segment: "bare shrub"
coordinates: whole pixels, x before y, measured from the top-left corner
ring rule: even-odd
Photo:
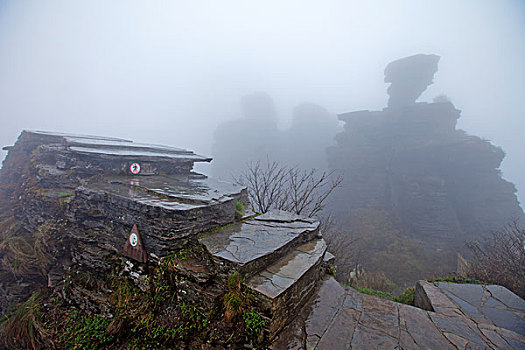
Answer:
[[[467,273],[468,277],[490,283],[498,284],[506,287],[514,292],[521,297],[525,299],[525,229],[519,227],[517,222],[506,226],[501,230],[495,232],[479,241],[469,243],[468,246],[472,252],[472,256],[470,260],[470,267]]]
[[[235,179],[237,183],[247,187],[249,199],[254,210],[263,213],[273,209],[280,209],[311,217],[316,215],[324,209],[326,199],[342,181],[342,176],[334,176],[333,172],[323,172],[316,169],[305,170],[280,164],[278,161],[268,161],[264,165],[259,161],[248,164],[247,168],[239,177]]]

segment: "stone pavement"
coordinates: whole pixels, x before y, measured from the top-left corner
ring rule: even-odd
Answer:
[[[324,280],[313,302],[304,308],[296,320],[287,327],[273,343],[272,349],[336,350],[341,349],[525,349],[525,335],[519,333],[525,321],[523,317],[523,300],[516,296],[512,297],[499,286],[474,286],[475,290],[493,291],[490,298],[483,298],[485,306],[498,305],[495,309],[510,312],[521,320],[506,323],[498,318],[493,319],[494,311],[483,313],[483,323],[473,310],[467,311],[451,300],[452,290],[466,299],[474,293],[469,290],[472,285],[447,284],[443,287],[423,281],[418,291],[430,290],[431,305],[439,305],[435,311],[429,311],[363,294],[352,289],[343,287],[332,278]],[[501,328],[508,325],[513,329]],[[469,291],[460,293],[461,289]]]

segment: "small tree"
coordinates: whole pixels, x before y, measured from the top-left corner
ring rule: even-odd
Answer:
[[[480,241],[468,243],[468,246],[473,253],[470,263],[470,267],[467,276],[481,281],[503,285],[511,290],[523,298],[525,298],[525,229],[519,227],[518,222],[506,226],[501,230],[494,232]]]
[[[297,167],[291,167],[283,165],[276,161],[268,161],[264,164],[258,161],[248,164],[247,168],[239,177],[235,179],[237,183],[247,187],[249,199],[254,210],[263,213],[273,209],[279,209],[293,212],[297,214],[313,217],[324,209],[326,200],[332,192],[342,181],[342,176],[334,176],[333,172],[323,172],[316,169],[302,170]]]

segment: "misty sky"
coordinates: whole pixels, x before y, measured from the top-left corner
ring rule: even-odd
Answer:
[[[301,102],[317,103],[335,114],[362,109],[382,109],[388,100],[382,71],[389,61],[417,53],[433,53],[441,56],[435,82],[419,100],[428,101],[440,94],[445,93],[463,114],[458,125],[469,133],[490,139],[506,151],[507,157],[502,166],[505,178],[517,184],[521,201],[525,204],[525,1],[482,0],[446,1],[305,1],[226,1],[0,1],[0,145],[12,144],[22,129],[38,129],[115,136],[188,148],[210,155],[214,129],[223,121],[240,117],[240,96],[257,91],[265,91],[275,99],[282,129],[288,126],[293,108]]]

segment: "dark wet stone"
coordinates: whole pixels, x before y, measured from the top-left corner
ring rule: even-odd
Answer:
[[[491,307],[482,307],[481,309],[484,315],[492,321],[496,326],[510,330],[520,334],[525,334],[525,313],[520,314],[513,312],[508,309],[503,309]]]
[[[345,296],[345,290],[334,278],[330,277],[328,280],[323,281],[315,299],[310,307],[308,307],[309,314],[305,322],[305,327],[307,338],[307,348],[312,348],[317,344],[321,337],[326,331],[336,314],[340,309]]]
[[[309,270],[316,264],[320,262],[326,249],[326,243],[322,240],[311,241],[298,247],[292,252],[279,260],[249,280],[247,284],[250,288],[272,299],[277,297],[291,286]]]
[[[331,350],[336,349],[346,349],[350,346],[355,328],[361,316],[361,313],[352,309],[341,309],[336,315],[332,323],[320,340],[316,348],[320,350],[323,349]]]
[[[506,306],[499,301],[493,298],[494,297],[489,297],[483,304],[483,306],[492,307],[498,307],[505,308]]]
[[[363,294],[358,292],[354,289],[350,287],[348,287],[346,291],[347,295],[344,301],[344,303],[343,307],[346,308],[351,308],[360,311],[364,310],[363,309],[363,305],[362,298]]]
[[[516,349],[525,349],[525,334],[519,334],[509,330],[502,328],[497,327],[495,330],[498,334],[504,338],[506,342],[510,344]]]
[[[323,261],[329,264],[333,264],[335,261],[335,256],[331,253],[327,251],[325,255]]]
[[[191,179],[184,175],[174,175],[170,176],[153,176],[134,178],[119,176],[109,176],[96,181],[90,182],[86,187],[91,189],[100,190],[127,198],[147,205],[158,206],[171,210],[186,210],[231,200],[234,196],[238,195],[243,191],[244,187],[224,182],[219,180],[206,178],[202,179]]]
[[[318,222],[311,223],[303,221],[282,221],[256,220],[256,218],[246,222],[227,227],[202,238],[200,240],[215,257],[229,262],[238,266],[243,272],[250,274],[257,272],[263,267],[292,251],[294,247],[311,240],[316,235],[318,227]]]
[[[437,298],[438,310],[444,310],[447,314],[422,310],[418,308],[381,299],[360,293],[351,288],[342,289],[332,278],[323,283],[313,303],[305,307],[299,316],[301,323],[294,326],[297,331],[290,338],[290,344],[302,344],[308,349],[398,349],[490,349],[525,348],[525,337],[514,331],[496,326],[486,320],[482,323],[477,323],[464,315],[460,308],[445,296],[436,284],[420,281],[421,289],[427,291],[433,298]],[[273,349],[286,349],[286,339],[281,339],[280,346]],[[300,333],[301,329],[305,329],[302,339]],[[487,299],[485,292],[482,300]]]
[[[491,329],[480,326],[479,330],[480,329],[483,335],[487,338],[489,342],[495,346],[495,348],[500,349],[512,349],[512,348],[508,342],[499,334],[497,332],[495,329]]]
[[[476,331],[468,325],[468,321],[466,318],[456,317],[450,317],[436,313],[429,313],[429,315],[434,324],[438,327],[443,334],[448,333],[452,334],[454,339],[458,337],[462,338],[465,342],[465,344],[469,344],[472,346],[485,346],[485,342],[480,335],[479,331],[480,330]],[[447,336],[447,338],[451,338]]]
[[[398,304],[401,333],[400,342],[401,348],[406,349],[419,349],[423,348],[432,349],[453,349],[451,345],[430,319],[427,312],[423,310],[402,304]]]
[[[365,324],[360,322],[356,327],[354,331],[353,337],[351,343],[351,349],[394,349],[398,346],[398,341],[397,336],[394,338],[385,333],[380,330],[369,328]],[[333,348],[326,350],[335,350]]]
[[[398,316],[397,303],[381,299],[367,295],[362,295],[363,314],[359,323],[367,328],[372,328],[378,330],[383,334],[387,335],[394,338],[397,338],[399,329]]]
[[[450,298],[455,302],[456,302],[463,312],[467,314],[472,317],[483,317],[482,313],[474,306],[464,300],[459,298],[459,297],[450,294],[449,297]]]
[[[470,304],[470,305],[477,306],[481,304],[484,294],[484,290],[482,285],[470,284],[466,288],[464,284],[451,283],[441,282],[437,282],[437,286],[448,296],[454,295],[460,298]]]
[[[281,210],[272,210],[268,212],[258,216],[253,220],[259,221],[282,222],[290,223],[295,222],[302,222],[312,224],[316,224],[317,220],[307,217],[293,213]]]
[[[416,283],[415,300],[415,306],[420,307],[426,310],[439,312],[449,316],[460,316],[463,314],[458,311],[458,307],[438,288],[437,284],[424,281],[419,281]]]
[[[506,288],[502,286],[496,285],[486,285],[487,290],[491,293],[493,297],[504,303],[507,307],[523,311],[525,312],[525,300],[516,295]]]
[[[289,253],[246,282],[246,284],[262,302],[264,311],[271,319],[271,325],[269,329],[270,338],[274,337],[290,320],[296,317],[296,313],[314,293],[322,268],[322,259],[327,246],[323,239],[311,241],[299,246]]]

